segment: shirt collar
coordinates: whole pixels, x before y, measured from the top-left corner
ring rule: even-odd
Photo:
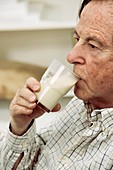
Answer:
[[[111,119],[111,123],[113,123],[113,108],[109,108],[99,109],[95,109],[92,104],[88,102],[84,102],[84,105],[86,109],[87,113],[87,119],[89,123],[89,126],[91,126],[91,122],[95,121],[99,121],[106,122],[108,124],[105,120],[105,119],[108,120],[106,119]]]

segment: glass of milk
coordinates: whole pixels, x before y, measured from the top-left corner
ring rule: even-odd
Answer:
[[[74,73],[61,63],[57,60],[55,58],[48,68],[42,77],[40,82],[41,84],[41,89],[40,91],[35,93],[37,98],[37,103],[40,108],[46,112],[50,112],[64,95],[66,95],[73,86],[74,86],[78,79],[76,75]]]

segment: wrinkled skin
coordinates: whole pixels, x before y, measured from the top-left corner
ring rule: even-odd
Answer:
[[[74,71],[80,78],[76,86],[74,91],[76,96],[81,99],[85,101],[89,101],[96,108],[98,108],[113,107],[113,21],[113,0],[110,4],[110,2],[90,2],[83,10],[78,23],[76,26],[74,36],[76,43],[74,47],[70,52],[67,57],[67,60],[72,64],[74,64]]]
[[[25,86],[21,89],[18,90],[15,96],[10,105],[11,119],[11,129],[14,134],[18,135],[22,135],[28,128],[28,127],[32,121],[33,120],[43,115],[45,113],[39,108],[38,107],[36,103],[36,95],[32,92],[36,92],[40,90],[40,84],[37,80],[32,77],[28,78],[30,79],[27,79]],[[60,104],[57,104],[55,108],[51,111],[54,111],[52,112],[60,110]]]

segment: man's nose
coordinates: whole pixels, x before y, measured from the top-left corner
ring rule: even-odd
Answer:
[[[83,44],[78,42],[76,45],[75,43],[75,45],[72,49],[67,56],[67,61],[71,64],[76,64],[76,63],[80,64],[84,64],[85,62],[85,56],[84,58],[85,52]]]

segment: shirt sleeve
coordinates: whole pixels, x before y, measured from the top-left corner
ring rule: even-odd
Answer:
[[[1,132],[0,133],[0,169],[3,169],[1,157],[2,149],[4,146],[5,133]]]
[[[36,123],[34,122],[33,124],[27,132],[22,136],[17,136],[13,134],[9,131],[8,132],[6,135],[1,135],[0,138],[0,158],[1,161],[0,166],[1,166],[0,169],[5,169],[10,170],[13,168],[14,164],[21,154],[23,153],[23,157],[20,164],[19,164],[18,168],[21,169],[26,169],[31,167],[32,165],[33,167],[33,161],[36,161],[37,154],[39,154],[41,149],[43,149],[43,148],[46,143],[41,136],[36,133]]]

